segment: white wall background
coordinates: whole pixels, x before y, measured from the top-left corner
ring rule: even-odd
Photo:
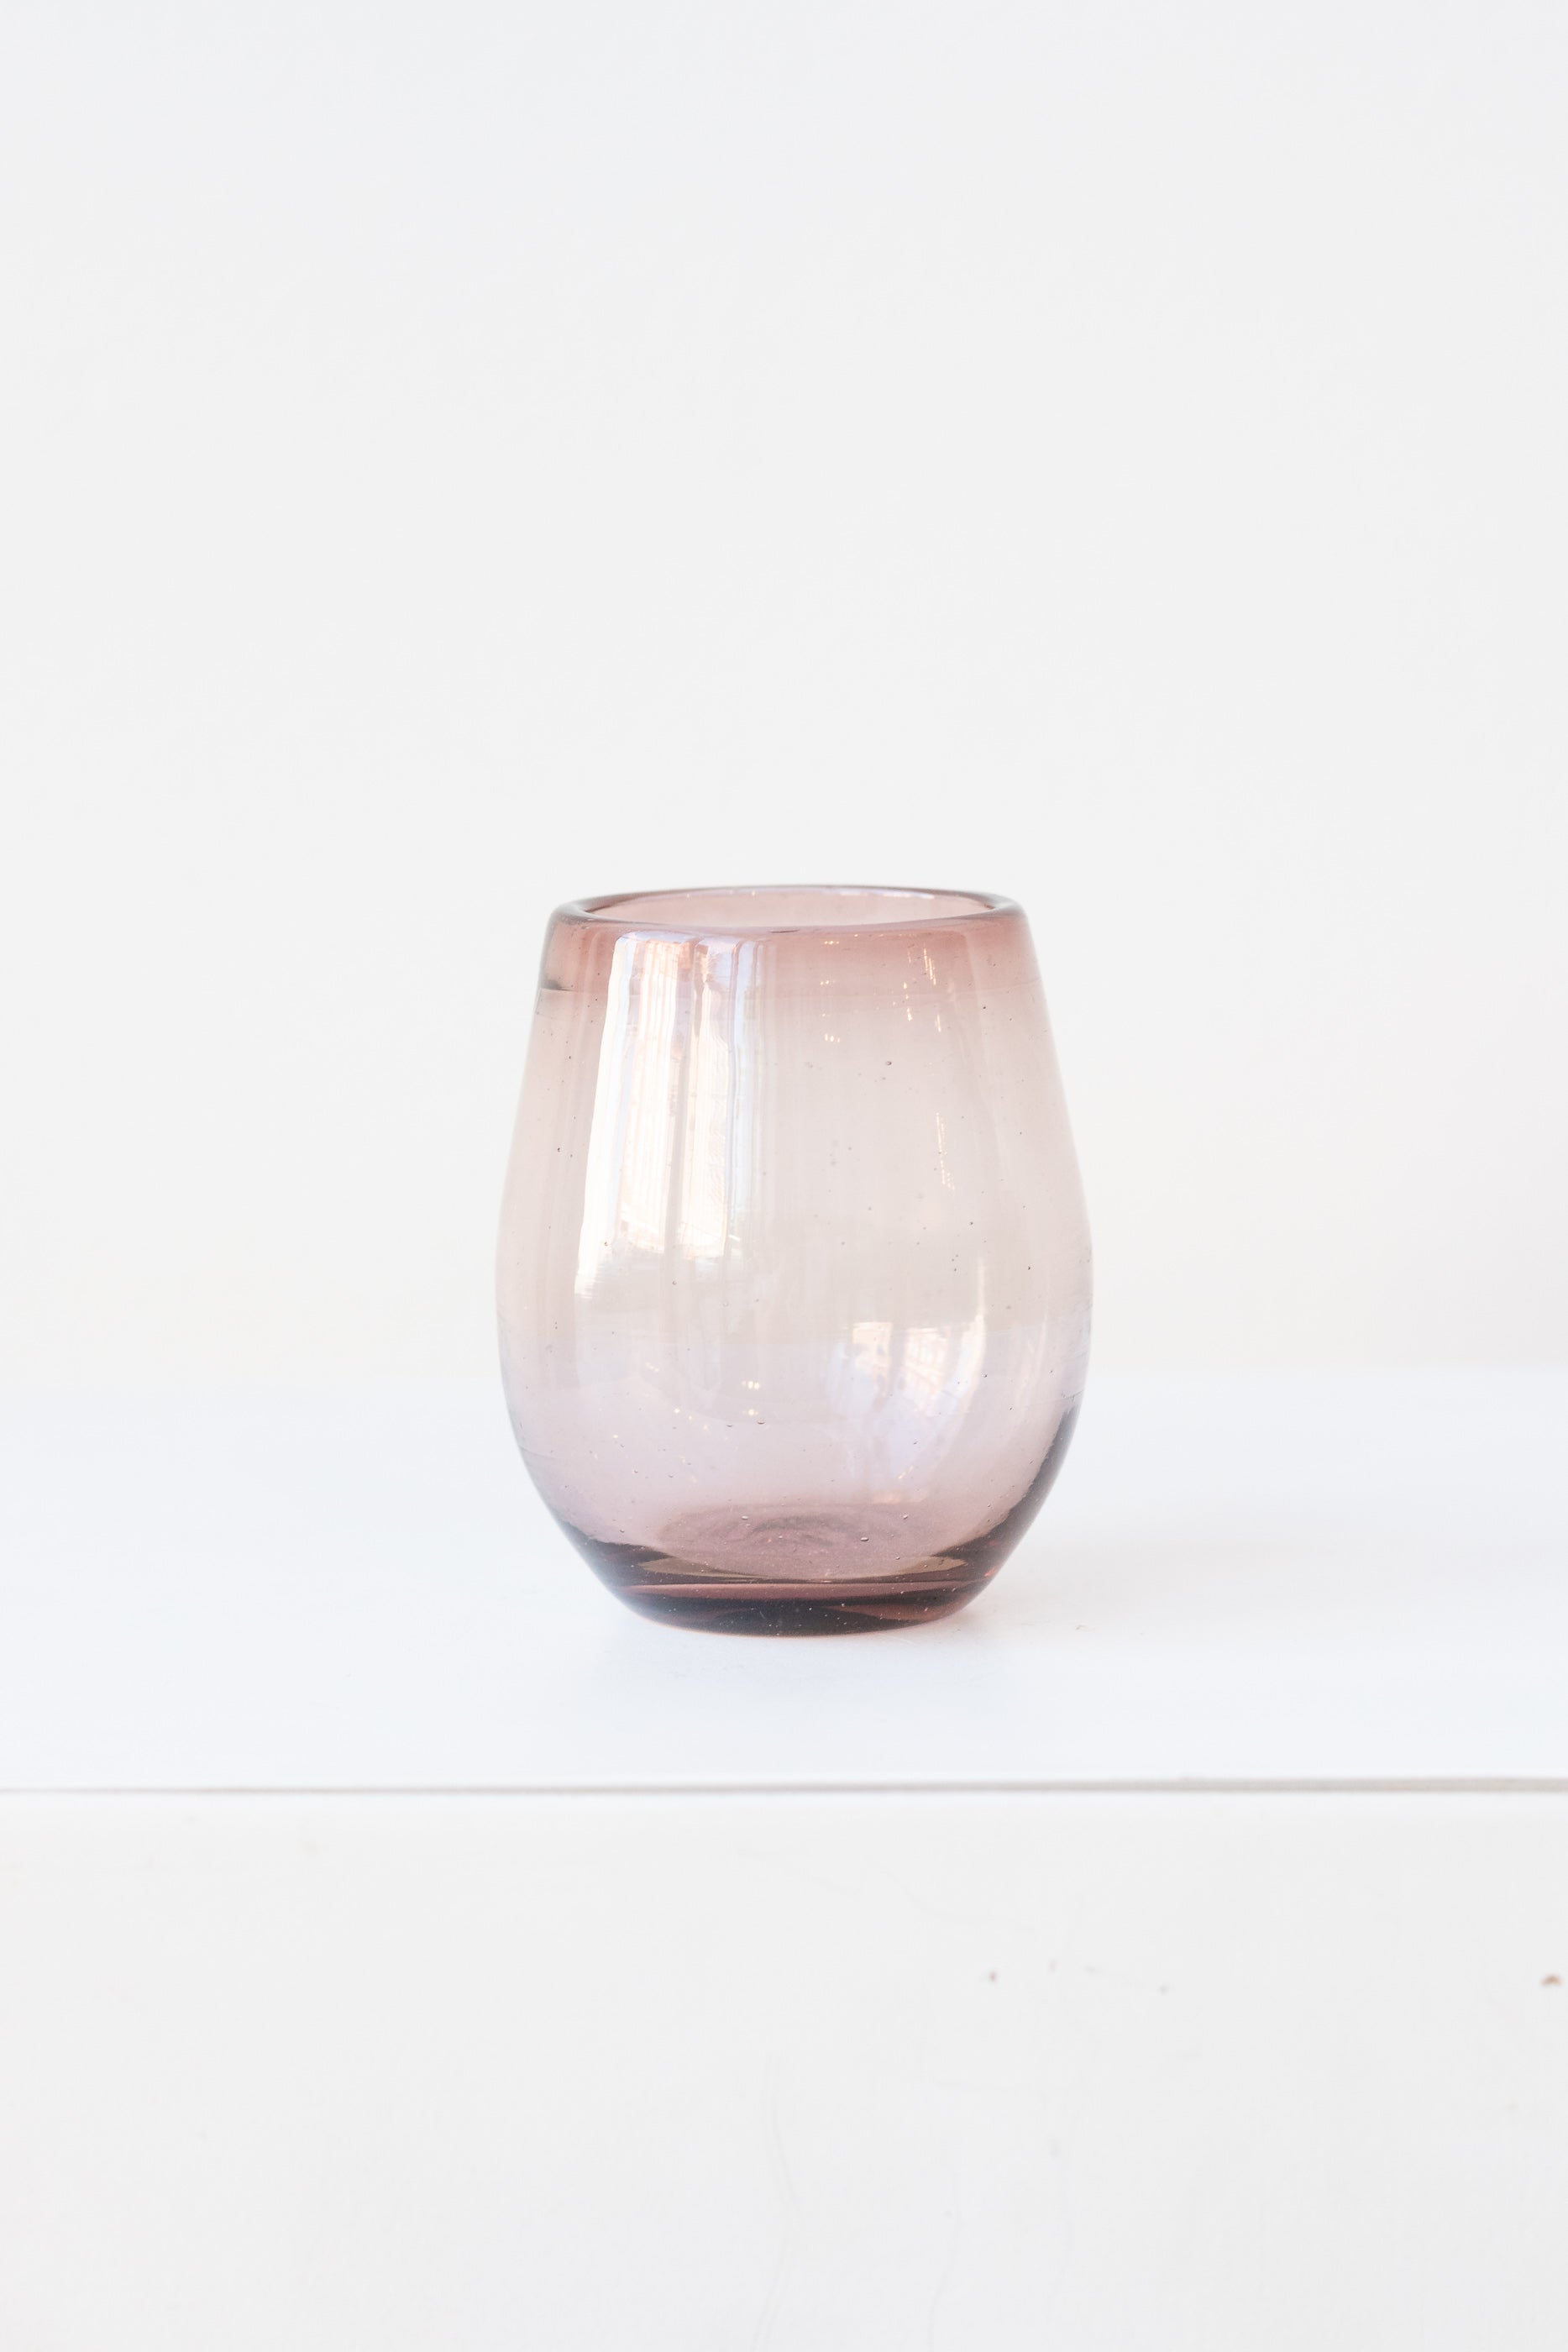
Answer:
[[[1136,5],[955,0],[190,5],[12,0],[0,21],[0,1021],[4,1026],[0,1374],[57,1378],[486,1370],[493,1219],[544,917],[564,895],[675,882],[822,878],[946,881],[1014,891],[1031,908],[1072,1098],[1100,1252],[1100,1362],[1425,1361],[1568,1356],[1568,16],[1528,0]]]

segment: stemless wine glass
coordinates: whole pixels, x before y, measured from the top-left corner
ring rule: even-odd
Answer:
[[[1087,1360],[1091,1263],[1085,1213],[1041,986],[1024,913],[1004,898],[873,887],[671,890],[591,899],[558,909],[549,926],[503,1213],[498,1272],[502,1378],[527,1468],[563,1529],[612,1590],[645,1614],[695,1627],[768,1633],[845,1633],[928,1620],[960,1607],[987,1583],[1029,1527],[1060,1465],[1075,1416]]]

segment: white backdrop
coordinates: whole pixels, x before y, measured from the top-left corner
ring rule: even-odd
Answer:
[[[1521,0],[1451,5],[686,5],[315,0],[237,6],[10,0],[0,32],[0,738],[7,845],[0,877],[0,1018],[5,1029],[0,1375],[101,1378],[486,1370],[493,1222],[544,916],[568,894],[720,879],[912,880],[1010,890],[1032,911],[1097,1229],[1101,1363],[1479,1360],[1568,1356],[1568,17]]]

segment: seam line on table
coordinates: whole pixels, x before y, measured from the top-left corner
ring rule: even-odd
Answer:
[[[1349,1778],[779,1781],[381,1783],[68,1784],[0,1784],[0,1801],[37,1798],[101,1800],[109,1799],[215,1800],[297,1798],[375,1800],[680,1798],[1029,1796],[1406,1795],[1568,1795],[1568,1777],[1497,1777],[1418,1778]]]

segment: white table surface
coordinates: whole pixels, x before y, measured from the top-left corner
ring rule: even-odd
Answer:
[[[1568,1788],[1568,1370],[1097,1381],[1057,1492],[994,1588],[947,1623],[855,1639],[768,1642],[684,1633],[644,1623],[603,1592],[532,1496],[490,1384],[170,1394],[12,1395],[0,1412],[0,1789],[474,1790],[1544,1784]]]
[[[950,1622],[849,1640],[756,1642],[648,1625],[604,1593],[533,1499],[492,1387],[10,1401],[0,1454],[0,2343],[70,2352],[515,2351],[732,2352],[1560,2352],[1568,2328],[1568,1373],[1097,1382],[1057,1494],[992,1591]]]

